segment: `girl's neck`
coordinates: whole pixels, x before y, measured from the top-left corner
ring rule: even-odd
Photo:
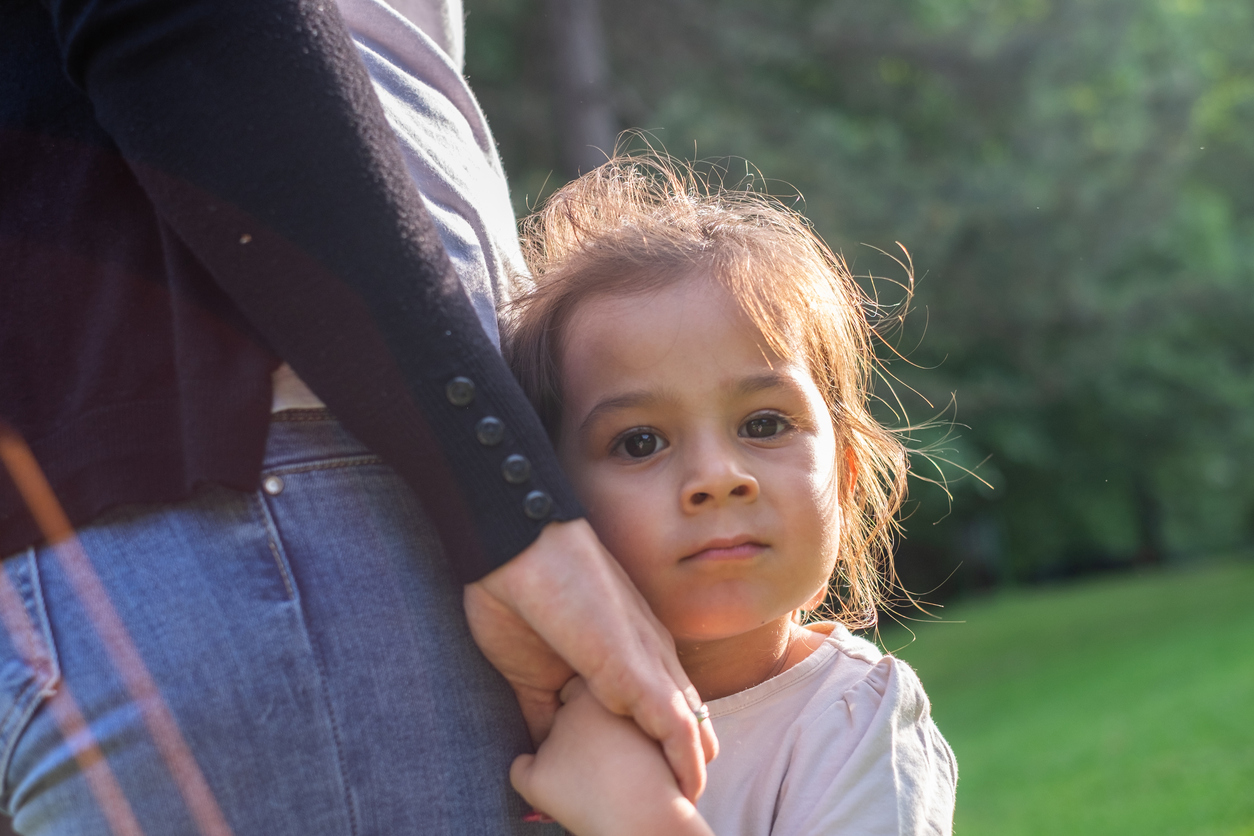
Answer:
[[[757,685],[787,670],[807,657],[822,644],[827,634],[797,624],[789,617],[770,622],[749,632],[726,638],[699,642],[677,641],[679,659],[694,686],[705,701],[722,698]]]

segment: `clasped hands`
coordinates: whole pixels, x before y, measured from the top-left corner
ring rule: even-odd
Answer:
[[[671,637],[584,520],[548,524],[537,539],[514,559],[465,589],[465,608],[472,635],[484,654],[512,685],[534,742],[545,741],[535,756],[520,756],[510,774],[516,788],[530,802],[552,814],[576,833],[610,834],[625,826],[624,816],[658,815],[666,819],[643,833],[709,833],[692,806],[705,786],[705,765],[718,751],[710,722],[698,723],[693,712],[702,702],[679,663]],[[606,786],[628,787],[630,791],[607,797],[597,790]]]

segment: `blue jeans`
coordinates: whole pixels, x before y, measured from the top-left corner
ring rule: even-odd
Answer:
[[[180,505],[114,509],[78,532],[82,548],[160,696],[138,702],[74,588],[75,575],[50,548],[32,549],[4,560],[5,629],[0,634],[0,798],[21,834],[101,834],[134,828],[149,836],[201,833],[167,760],[142,708],[164,702],[230,832],[240,836],[410,834],[540,834],[543,827],[519,822],[526,808],[508,786],[508,766],[529,744],[512,692],[473,645],[463,617],[461,591],[414,496],[398,477],[323,411],[295,411],[276,415],[268,443],[262,489],[251,495],[208,485]],[[125,810],[101,809],[111,780]],[[86,730],[75,731],[74,716],[82,716]]]

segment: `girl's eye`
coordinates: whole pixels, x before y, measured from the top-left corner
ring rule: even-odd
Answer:
[[[772,438],[781,434],[791,426],[783,417],[774,415],[766,415],[752,418],[745,423],[742,430],[742,435],[751,438],[759,439]]]
[[[650,432],[635,432],[625,437],[620,443],[621,450],[630,458],[645,458],[664,448],[666,444],[657,434]]]

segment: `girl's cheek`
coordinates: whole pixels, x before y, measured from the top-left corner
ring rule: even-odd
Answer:
[[[613,547],[626,545],[632,528],[630,521],[637,518],[637,509],[632,505],[630,495],[603,484],[586,485],[582,487],[576,482],[576,490],[588,511],[588,517],[602,542],[616,557],[620,557]]]
[[[804,471],[809,484],[809,493],[816,508],[829,510],[837,506],[840,492],[840,481],[835,460],[836,455],[834,450],[830,451],[823,449],[826,445],[816,444],[809,450],[804,462],[797,462],[794,466]],[[798,474],[794,471],[793,478],[797,478]]]
[[[604,495],[599,499],[597,511],[589,510],[591,520],[606,547],[639,586],[642,579],[638,574],[647,570],[651,556],[655,559],[665,553],[664,545],[661,541],[664,521],[649,508],[644,498],[649,495],[647,491],[633,490],[621,490]],[[598,525],[597,518],[604,522]]]

